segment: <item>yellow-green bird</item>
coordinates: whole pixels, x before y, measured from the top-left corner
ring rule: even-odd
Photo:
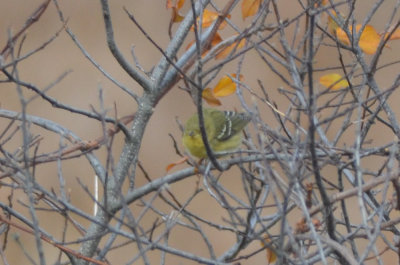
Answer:
[[[232,151],[236,149],[241,145],[242,139],[242,134],[241,132],[251,119],[250,115],[246,113],[239,113],[231,111],[221,111],[209,108],[204,108],[203,110],[204,124],[210,146],[216,156],[220,153],[224,153],[228,151]],[[201,135],[199,124],[198,114],[196,113],[188,119],[185,125],[185,128],[183,136],[183,145],[189,152],[193,156],[197,158],[206,158],[207,156],[206,150]]]

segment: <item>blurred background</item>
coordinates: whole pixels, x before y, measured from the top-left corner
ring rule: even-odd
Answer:
[[[68,71],[68,75],[46,93],[66,104],[87,110],[100,109],[99,90],[104,92],[104,104],[110,116],[114,115],[114,105],[119,117],[134,114],[136,107],[135,101],[101,74],[85,57],[65,32],[61,31],[60,35],[46,47],[21,63],[18,67],[20,78],[41,88],[48,86]],[[165,1],[153,0],[111,0],[110,6],[117,44],[128,60],[132,63],[131,47],[133,46],[138,62],[147,72],[160,60],[161,55],[128,18],[122,8],[125,7],[134,14],[137,20],[159,46],[165,48],[169,42],[168,25],[171,14],[165,7]],[[170,134],[177,140],[178,146],[182,151],[181,134],[176,119],[183,122],[196,110],[193,101],[187,93],[178,88],[179,84],[169,92],[158,105],[146,131],[140,155],[140,161],[152,180],[158,178],[166,174],[166,166],[180,158],[175,151]],[[124,72],[113,57],[107,47],[100,3],[92,0],[59,1],[68,26],[85,49],[111,76],[129,88],[141,95],[141,87]],[[90,141],[102,136],[102,129],[98,123],[85,117],[59,110],[37,97],[28,106],[28,113],[54,121],[68,128],[84,140]],[[88,213],[92,213],[93,203],[83,191],[77,180],[78,179],[92,191],[94,173],[85,159],[63,161],[62,170],[72,203]],[[44,1],[34,0],[2,0],[0,4],[0,48],[5,47],[9,35],[20,29],[30,15]],[[39,21],[29,28],[21,53],[24,54],[40,46],[63,27],[54,4],[52,2]],[[258,88],[257,80],[261,80],[267,87],[270,96],[278,105],[285,101],[276,90],[284,84],[259,60],[256,53],[250,54],[254,59],[245,62],[243,75],[248,86]],[[21,111],[21,104],[14,84],[0,84],[0,108]],[[180,233],[179,228],[169,242],[184,250],[201,254],[207,253],[204,245],[190,239],[190,235],[184,230]],[[218,209],[209,208],[213,199],[204,192],[191,205],[191,210],[204,213],[205,218],[221,221],[222,216]],[[46,187],[58,190],[57,164],[53,163],[37,167],[36,177],[42,180]],[[48,133],[33,127],[32,131],[39,133],[45,138],[40,145],[39,153],[57,150],[61,139],[56,135]],[[192,194],[198,178],[192,178],[170,186],[174,193],[182,199]],[[9,264],[27,264],[27,259],[20,254],[21,248],[17,240],[10,242],[6,254]],[[62,219],[56,216],[48,216],[42,215],[40,226],[56,237],[61,235],[58,224]],[[282,18],[292,18],[300,13],[301,9],[296,1],[280,1]],[[225,237],[218,234],[212,238],[220,253],[226,251],[234,239],[228,233]],[[320,67],[327,67],[337,60],[337,54],[326,52],[320,52],[315,60]],[[231,177],[222,179],[232,192],[243,193],[241,181],[233,172]],[[28,251],[35,248],[33,237],[12,229],[11,233],[19,237],[22,246]],[[384,87],[389,85],[393,76],[399,74],[396,69],[388,68],[379,72],[380,84]],[[375,1],[362,1],[355,9],[360,22],[373,5]],[[393,41],[382,57],[382,61],[389,61],[394,54],[398,54],[399,44]],[[382,29],[387,21],[378,17],[385,17],[385,8],[381,8],[372,21],[376,29]],[[113,151],[115,162],[125,142],[121,133],[114,140]],[[241,108],[238,100],[234,96],[222,100],[223,104],[222,109]],[[126,261],[123,254],[125,250],[111,253],[110,264],[119,264]],[[242,264],[265,264],[265,253],[259,253]],[[231,17],[238,17],[236,24],[244,27],[249,21],[241,19],[240,11],[237,7]],[[46,245],[46,255],[55,259],[58,253],[51,245]],[[391,137],[389,132],[381,131],[376,136],[376,141],[385,141],[386,137]],[[222,70],[221,75],[232,73],[236,68],[236,62]],[[96,154],[104,163],[107,158],[105,149],[96,150]],[[137,186],[148,182],[139,170]],[[66,235],[69,240],[76,240],[80,236],[71,228],[71,234]],[[168,265],[182,262],[171,256]],[[20,146],[19,139],[15,138],[9,145]],[[0,120],[0,132],[9,122]],[[248,254],[260,247],[251,245],[248,249]],[[388,8],[392,8],[394,1],[384,1]],[[0,200],[7,200],[8,193],[0,194]],[[26,203],[23,192],[16,198]],[[151,260],[158,263],[159,256],[155,253]],[[226,1],[216,1],[220,9]],[[32,96],[32,92],[24,90],[25,96]],[[160,205],[164,210],[168,214],[168,208]],[[149,216],[149,229],[153,223]],[[82,220],[83,225],[88,225],[88,221]],[[11,253],[10,249],[15,249],[15,253]],[[267,121],[269,113],[264,116]],[[232,33],[227,32],[225,38]],[[389,100],[397,101],[397,97]],[[182,165],[178,169],[186,167]]]

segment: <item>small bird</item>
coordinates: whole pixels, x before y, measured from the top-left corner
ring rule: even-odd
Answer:
[[[213,152],[217,157],[219,153],[224,153],[228,151],[232,151],[238,148],[241,144],[242,140],[242,136],[241,132],[251,119],[250,115],[246,113],[239,113],[231,111],[221,111],[209,108],[204,108],[203,113],[205,130],[207,134],[207,138],[210,146]],[[202,159],[207,157],[207,153],[201,135],[199,124],[198,114],[196,113],[188,119],[185,125],[185,128],[183,136],[183,145],[190,153],[194,157]]]

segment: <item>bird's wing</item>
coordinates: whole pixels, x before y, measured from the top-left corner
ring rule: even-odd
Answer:
[[[219,141],[223,141],[226,140],[235,135],[243,129],[247,124],[250,120],[250,116],[248,114],[244,113],[238,113],[231,111],[226,111],[222,112],[224,121],[223,122],[215,123],[220,125],[216,128],[216,137]],[[218,118],[221,119],[221,117]]]

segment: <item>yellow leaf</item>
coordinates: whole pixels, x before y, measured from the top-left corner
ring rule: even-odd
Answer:
[[[336,36],[338,40],[342,43],[349,46],[350,42],[345,31],[342,29],[338,27],[337,29],[336,27]]]
[[[236,49],[236,50],[240,49],[245,46],[246,41],[247,40],[243,39],[238,43],[236,42],[228,46],[219,52],[215,57],[217,59],[223,59],[230,55],[233,50]]]
[[[266,241],[261,241],[261,245],[262,247],[266,247],[266,253],[267,261],[267,265],[275,263],[277,259],[277,256],[275,252],[266,246],[265,242],[269,243],[271,240],[267,237],[269,236],[265,236],[264,239]]]
[[[328,14],[328,28],[329,32],[333,35],[335,35],[336,31],[337,30],[339,26],[338,25],[332,17]],[[337,12],[333,11],[331,12],[332,16],[337,17],[336,13]]]
[[[242,5],[242,15],[243,19],[247,18],[247,17],[255,15],[258,11],[260,7],[261,1],[262,0],[243,0]]]
[[[362,33],[361,34],[359,41],[359,45],[363,52],[367,54],[374,54],[380,42],[380,36],[376,31],[374,27],[370,25],[366,25]],[[336,31],[336,35],[338,39],[338,40],[347,45],[350,45],[350,41],[347,35],[343,29],[337,27]],[[356,33],[358,33],[361,27],[361,25],[356,25]],[[350,33],[352,32],[352,28],[350,25],[349,29]]]
[[[368,25],[367,24],[362,33],[360,39],[359,44],[362,50],[367,54],[374,54],[376,51],[379,45],[380,41],[380,36],[372,26]],[[356,31],[358,32],[361,27],[361,25],[359,25],[359,27],[356,26]]]
[[[335,90],[342,88],[348,87],[349,85],[346,79],[341,76],[341,75],[335,73],[331,74],[328,74],[321,77],[320,76],[319,83],[330,89]]]
[[[268,248],[266,249],[267,255],[267,264],[272,264],[276,262],[277,258],[276,254],[275,253],[275,252]]]
[[[217,97],[223,97],[228,96],[236,92],[236,83],[232,80],[230,76],[226,75],[219,80],[218,84],[214,87],[213,92],[213,94]],[[239,80],[242,80],[243,76],[241,74],[239,77]],[[236,78],[236,75],[234,74],[231,75],[235,78]]]
[[[214,94],[210,88],[205,88],[202,93],[202,97],[209,105],[214,106],[218,106],[222,105],[219,99],[216,98]]]

